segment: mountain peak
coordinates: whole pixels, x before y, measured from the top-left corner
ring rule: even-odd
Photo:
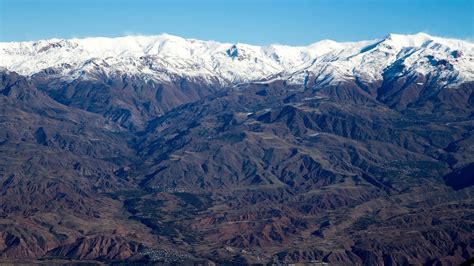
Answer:
[[[114,74],[121,73],[144,76],[155,79],[168,79],[172,76],[197,77],[208,79],[217,79],[225,83],[263,80],[276,75],[293,75],[290,73],[306,73],[308,69],[319,75],[331,75],[331,80],[339,80],[363,69],[369,79],[379,79],[382,71],[396,60],[400,51],[405,48],[426,49],[425,56],[436,52],[440,58],[449,58],[455,49],[465,56],[453,63],[454,69],[463,70],[462,74],[474,80],[473,63],[469,59],[474,53],[474,45],[465,41],[434,37],[424,33],[411,35],[391,34],[380,40],[352,42],[337,42],[330,40],[325,40],[306,46],[297,47],[281,45],[259,46],[237,43],[232,44],[188,39],[166,33],[153,36],[133,35],[113,38],[101,37],[78,39],[53,39],[34,42],[18,42],[0,43],[0,66],[27,76],[36,74],[52,67],[59,76],[68,79],[80,77],[89,78],[96,76],[90,71],[99,71],[95,66],[94,69],[86,68],[91,61],[103,62],[98,67],[102,73]],[[410,65],[424,59],[415,55],[408,59]]]
[[[396,34],[390,34],[384,38],[383,37],[382,42],[389,43],[394,46],[398,48],[411,47],[419,47],[425,44],[426,42],[433,41],[435,38],[425,33],[421,32],[419,33],[410,35]]]

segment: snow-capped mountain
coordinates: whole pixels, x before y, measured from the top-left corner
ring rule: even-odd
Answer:
[[[27,42],[8,42],[0,43],[0,66],[27,76],[31,76],[43,72],[66,79],[90,79],[128,75],[158,81],[170,81],[177,77],[214,81],[218,80],[223,85],[280,78],[284,78],[296,83],[304,83],[308,76],[314,77],[316,83],[321,82],[332,83],[347,79],[356,79],[368,83],[381,80],[384,72],[392,66],[397,65],[401,71],[422,74],[433,73],[448,80],[450,84],[474,80],[474,44],[465,41],[435,37],[422,33],[412,35],[400,35],[392,34],[379,40],[340,43],[326,40],[302,47],[294,47],[281,45],[257,46],[239,43],[235,44],[187,39],[166,34],[155,36],[130,36],[114,38],[56,39]]]
[[[169,35],[36,41],[0,44],[0,257],[2,261],[90,261],[134,263],[229,264],[303,263],[314,261],[352,265],[414,264],[459,265],[474,255],[472,232],[474,210],[474,43],[417,34],[413,35],[391,35],[378,40],[347,43],[323,41],[304,47],[292,47],[280,45],[257,46],[185,39]]]

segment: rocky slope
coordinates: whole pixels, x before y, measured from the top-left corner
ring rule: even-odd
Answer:
[[[0,43],[0,126],[0,258],[4,261],[124,261],[168,263],[290,263],[320,261],[344,265],[419,264],[457,265],[473,256],[474,178],[472,171],[474,160],[474,45],[463,41],[423,35],[392,35],[379,40],[350,43],[324,41],[304,47],[270,46],[265,47],[189,40],[167,35],[57,40],[17,43]]]
[[[474,45],[464,41],[434,37],[423,33],[413,35],[400,35],[392,34],[378,40],[349,43],[339,43],[325,40],[305,47],[274,45],[262,47],[243,44],[233,44],[187,39],[169,35],[149,36],[131,36],[116,38],[96,38],[61,40],[56,39],[33,42],[0,43],[0,66],[32,78],[41,90],[45,91],[54,99],[64,104],[100,114],[133,130],[142,129],[147,121],[181,104],[195,101],[211,94],[222,88],[249,82],[271,82],[279,79],[295,85],[303,85],[307,88],[331,86],[350,80],[372,97],[377,94],[387,104],[404,106],[417,99],[429,97],[439,87],[457,87],[466,82],[474,80]],[[379,94],[374,90],[383,90]]]

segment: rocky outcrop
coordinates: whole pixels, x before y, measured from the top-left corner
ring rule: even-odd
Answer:
[[[82,237],[70,244],[63,245],[47,252],[45,256],[47,257],[72,259],[81,260],[102,260],[106,261],[117,260],[126,260],[138,252],[140,246],[137,242],[130,241],[122,237],[106,236],[96,236],[94,237]]]

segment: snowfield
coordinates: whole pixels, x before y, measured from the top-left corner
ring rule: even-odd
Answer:
[[[176,77],[199,78],[211,82],[217,80],[224,85],[255,81],[263,81],[278,78],[284,78],[294,83],[304,83],[308,76],[316,77],[316,82],[334,83],[348,79],[356,79],[368,83],[381,80],[384,72],[391,67],[396,66],[403,68],[403,73],[434,73],[454,84],[461,82],[474,80],[474,44],[460,40],[435,37],[422,33],[411,35],[403,35],[391,34],[382,39],[367,41],[341,43],[328,40],[321,41],[307,46],[295,47],[281,45],[257,46],[239,43],[235,44],[187,39],[166,34],[155,36],[130,36],[114,38],[54,39],[29,42],[0,42],[0,67],[28,76],[44,72],[66,79],[94,79],[97,75],[114,77],[126,75],[136,75],[146,79],[161,81],[171,80]]]

